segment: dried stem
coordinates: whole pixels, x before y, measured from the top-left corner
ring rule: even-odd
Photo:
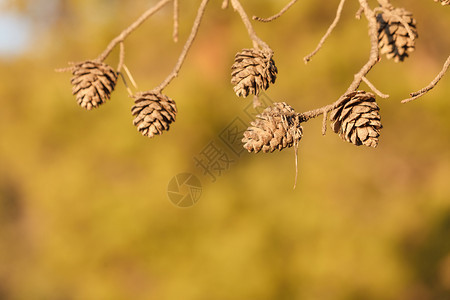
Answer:
[[[325,34],[320,41],[315,50],[308,55],[304,57],[304,63],[308,63],[313,56],[321,49],[324,43],[336,26],[340,19],[345,1],[346,0],[341,0],[337,10],[336,16],[334,20],[330,26]]]
[[[262,17],[253,16],[253,20],[256,20],[262,22],[270,22],[280,17],[291,7],[298,1],[296,0],[291,0],[280,12],[268,18],[260,18]]]
[[[124,76],[123,73],[119,73],[120,77],[121,75],[122,81],[123,81],[129,95],[130,96],[134,95],[133,94],[132,90],[130,89]]]
[[[248,16],[242,6],[239,0],[230,0],[234,10],[238,12],[246,28],[255,48],[259,46],[264,50],[266,50],[270,52],[270,53],[274,53],[273,52],[267,44],[257,36],[255,32]]]
[[[222,9],[224,9],[228,8],[229,4],[229,0],[223,0],[222,5]]]
[[[135,89],[138,89],[137,83],[135,81],[131,73],[125,64],[124,63],[123,67],[128,77],[133,85]]]
[[[179,23],[179,1],[177,0],[173,0],[173,38],[174,42],[178,42]]]
[[[377,33],[377,28],[376,17],[374,11],[370,9],[367,0],[359,0],[360,4],[363,9],[365,16],[368,21],[368,31],[370,39],[371,46],[370,55],[368,60],[366,64],[361,68],[359,72],[354,75],[354,79],[345,93],[337,100],[333,103],[320,108],[297,114],[302,122],[305,122],[320,115],[327,113],[341,105],[344,100],[346,99],[346,95],[351,92],[356,91],[365,76],[379,60],[379,55]]]
[[[416,99],[422,96],[435,87],[437,84],[443,77],[446,73],[450,66],[450,56],[449,56],[444,64],[442,69],[429,85],[422,89],[416,92],[410,94],[412,98],[405,99],[400,102],[402,103],[407,103]]]
[[[328,113],[326,110],[323,114],[322,129],[322,135],[326,135],[327,127]]]
[[[154,6],[150,8],[146,11],[134,22],[128,27],[120,33],[117,37],[113,39],[107,47],[96,59],[102,63],[106,58],[109,55],[116,45],[124,41],[130,33],[131,33],[135,30],[145,21],[152,15],[162,8],[162,7],[168,3],[173,0],[161,0]]]
[[[391,3],[390,4],[390,0],[377,0],[380,6],[383,7],[387,8],[391,8],[393,7]]]
[[[117,72],[120,72],[123,66],[124,62],[125,52],[125,48],[123,42],[122,42],[119,44],[120,48],[119,61],[117,69]]]
[[[168,76],[154,91],[160,92],[176,77],[177,77],[182,65],[184,62],[188,52],[198,32],[199,27],[203,16],[205,11],[206,6],[209,0],[203,0],[200,5],[198,9],[197,15],[192,28],[190,35],[187,40],[184,46],[181,54],[172,72]]]
[[[369,87],[372,91],[376,93],[379,97],[386,99],[390,97],[389,95],[383,93],[376,88],[364,75],[362,78],[362,79]]]

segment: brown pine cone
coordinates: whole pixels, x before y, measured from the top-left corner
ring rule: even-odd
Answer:
[[[436,2],[441,2],[441,5],[445,6],[446,5],[450,5],[450,0],[433,0]]]
[[[131,110],[134,117],[133,123],[141,133],[142,135],[150,137],[162,134],[164,130],[169,130],[170,124],[175,121],[177,110],[175,101],[165,95],[151,91],[138,93],[132,96],[135,100],[135,104]]]
[[[85,61],[72,66],[72,72],[73,76],[71,80],[73,86],[72,91],[73,95],[76,95],[77,103],[82,107],[88,110],[99,106],[108,100],[116,85],[118,75],[112,67],[104,63],[95,61]]]
[[[250,94],[258,95],[261,90],[265,90],[269,87],[270,83],[275,83],[277,71],[274,60],[272,58],[272,53],[271,53],[257,49],[243,49],[242,51],[236,54],[234,63],[232,66],[232,77],[231,82],[234,86],[234,91],[238,97],[246,97]]]
[[[386,9],[381,13],[376,16],[378,27],[378,45],[380,50],[380,54],[385,54],[388,59],[394,58],[395,62],[403,61],[408,56],[408,52],[414,51],[415,47],[415,40],[418,36],[416,25],[416,21],[410,12],[402,8],[392,8],[390,9]],[[413,36],[413,37],[410,36],[406,27],[400,21],[401,18],[408,26]]]
[[[379,108],[376,102],[374,94],[363,91],[358,91],[347,94],[345,102],[330,113],[331,126],[334,132],[339,134],[340,137],[348,142],[358,146],[363,145],[371,147],[376,147],[378,144],[378,140],[382,126],[380,119]]]
[[[256,120],[252,122],[250,127],[244,132],[244,137],[242,141],[244,144],[244,148],[251,152],[257,153],[262,150],[264,152],[272,152],[277,149],[281,151],[284,148],[293,146],[294,144],[299,142],[302,137],[303,131],[299,118],[293,108],[284,102],[273,103],[273,106],[267,107],[262,113],[258,115]]]

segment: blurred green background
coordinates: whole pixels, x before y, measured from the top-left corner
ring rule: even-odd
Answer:
[[[29,40],[22,52],[0,56],[0,299],[193,299],[450,299],[450,73],[427,96],[404,106],[399,101],[429,83],[439,71],[450,51],[450,8],[428,1],[392,1],[415,13],[419,34],[416,51],[401,65],[383,59],[367,77],[391,99],[379,99],[383,128],[378,148],[354,147],[330,131],[323,138],[320,118],[306,123],[299,151],[299,178],[296,190],[292,190],[295,172],[293,149],[271,154],[242,154],[214,183],[197,168],[193,159],[237,116],[248,122],[243,111],[252,99],[237,99],[230,83],[230,69],[235,53],[252,45],[239,18],[231,9],[220,10],[221,0],[210,1],[197,38],[179,75],[164,92],[177,101],[179,114],[170,131],[152,140],[141,136],[133,125],[130,111],[132,101],[120,80],[111,100],[100,108],[89,112],[80,108],[71,94],[70,73],[55,73],[54,68],[65,67],[68,62],[95,58],[121,30],[155,2],[147,0],[16,0],[0,0],[1,18],[11,14],[25,22]],[[294,6],[285,16],[269,24],[254,24],[257,33],[273,48],[280,76],[265,94],[274,101],[285,101],[301,112],[333,102],[347,89],[354,75],[368,58],[367,20],[355,20],[358,1],[347,1],[341,21],[323,49],[307,66],[301,58],[312,51],[334,17],[338,1],[303,0]],[[156,87],[171,71],[189,33],[199,1],[180,1],[180,43],[173,44],[171,7],[162,9],[126,40],[126,63],[142,91]],[[180,172],[196,172],[204,188],[196,205],[181,210],[167,198],[167,184]],[[268,16],[280,10],[286,1],[247,0],[242,2],[249,15]],[[115,50],[106,61],[115,67],[118,55]]]

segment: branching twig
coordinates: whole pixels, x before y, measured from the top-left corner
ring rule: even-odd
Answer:
[[[334,20],[330,26],[325,34],[320,41],[315,50],[308,55],[304,57],[305,64],[306,63],[308,63],[313,56],[320,50],[324,43],[336,26],[340,19],[345,1],[346,0],[341,0],[337,10],[336,16]]]
[[[134,22],[127,28],[120,33],[117,37],[113,39],[107,47],[96,59],[101,62],[105,60],[108,55],[109,55],[116,45],[124,41],[128,35],[136,29],[145,21],[152,15],[162,8],[162,7],[167,4],[172,0],[160,0],[157,4],[146,11]]]
[[[370,8],[368,4],[367,0],[359,0],[361,6],[368,21],[369,33],[371,47],[369,59],[365,65],[361,68],[359,72],[354,75],[354,79],[345,93],[337,100],[333,103],[322,107],[317,109],[312,110],[302,113],[298,114],[301,122],[305,122],[320,115],[327,113],[341,105],[344,100],[346,99],[346,95],[351,92],[356,91],[365,76],[379,60],[379,55],[377,33],[377,26],[375,13]]]
[[[292,6],[298,1],[296,0],[291,0],[280,12],[268,18],[260,18],[262,17],[253,16],[253,20],[256,20],[262,22],[270,22],[280,17]]]
[[[181,54],[172,72],[168,76],[154,91],[160,92],[176,77],[177,77],[182,65],[191,46],[196,36],[203,16],[205,11],[206,6],[209,0],[203,0],[200,5],[198,9],[197,15],[192,28],[190,35],[187,40],[184,46]]]
[[[234,10],[238,12],[244,24],[253,43],[253,46],[257,49],[258,45],[264,49],[270,52],[272,52],[272,51],[268,45],[262,40],[257,36],[255,32],[248,16],[242,6],[239,0],[231,0],[231,4],[232,4]]]
[[[410,94],[411,98],[405,99],[400,102],[402,103],[407,103],[416,99],[424,95],[425,94],[437,85],[437,84],[443,77],[446,73],[450,66],[450,56],[449,56],[444,64],[442,69],[438,75],[437,75],[429,85],[422,89],[416,92]]]
[[[390,97],[390,95],[385,94],[380,91],[364,76],[363,75],[362,79],[369,87],[372,91],[376,93],[379,97],[386,99]]]
[[[178,42],[178,38],[179,18],[179,1],[177,0],[173,0],[173,23],[174,21],[173,28],[173,38],[174,42]]]

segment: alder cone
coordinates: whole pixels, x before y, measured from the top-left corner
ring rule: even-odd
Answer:
[[[156,135],[160,135],[165,131],[169,130],[170,124],[175,122],[177,110],[175,101],[165,95],[151,91],[142,92],[132,96],[135,99],[135,103],[131,110],[133,116],[135,117],[133,123],[141,134],[151,138]]]
[[[258,115],[255,121],[251,122],[251,126],[244,132],[244,136],[242,140],[244,144],[244,148],[251,152],[257,153],[261,151],[266,152],[272,152],[277,149],[281,151],[284,148],[293,146],[294,144],[299,142],[303,133],[299,118],[293,108],[284,102],[273,103],[273,106],[267,107],[262,113]]]
[[[440,2],[441,4],[441,5],[445,6],[446,5],[450,5],[450,0],[433,0],[436,2]]]
[[[334,132],[339,134],[342,139],[357,146],[364,145],[370,147],[377,147],[382,125],[380,119],[379,108],[376,102],[374,94],[363,91],[356,91],[348,94],[344,103],[330,113],[331,126]]]
[[[416,25],[416,20],[413,18],[412,13],[402,8],[392,8],[384,11],[376,16],[378,27],[378,45],[380,50],[380,54],[385,54],[388,59],[392,59],[396,62],[402,61],[410,55],[407,53],[415,50],[415,40],[418,36]],[[410,36],[407,29],[400,20],[407,24],[413,36],[413,37]]]
[[[259,91],[268,89],[269,85],[275,83],[276,75],[278,71],[272,58],[272,53],[257,49],[243,49],[242,51],[236,54],[234,63],[232,66],[232,77],[231,82],[234,86],[234,91],[238,97],[246,97],[250,94],[257,95],[261,92]]]
[[[72,91],[73,95],[76,95],[77,103],[82,107],[88,110],[95,108],[104,103],[109,99],[116,85],[118,75],[112,67],[104,63],[95,61],[86,61],[73,65],[72,72],[73,76],[71,80],[72,86],[73,84]]]

